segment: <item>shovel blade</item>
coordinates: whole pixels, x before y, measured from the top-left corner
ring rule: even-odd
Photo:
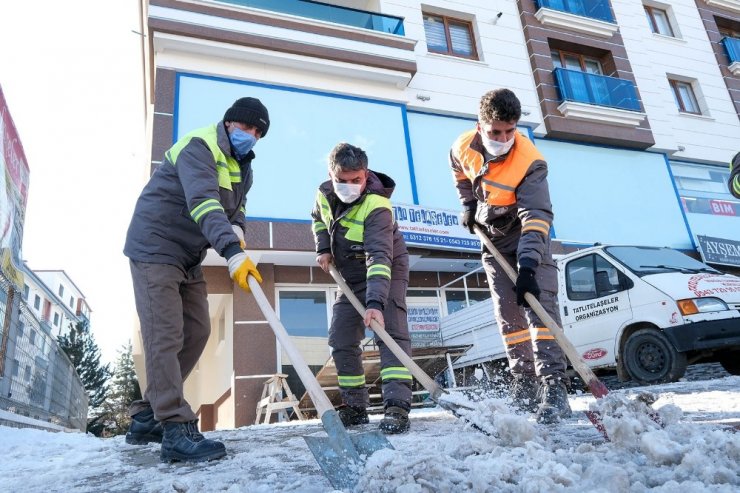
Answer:
[[[334,488],[341,489],[350,489],[356,485],[361,467],[364,465],[364,460],[373,453],[384,448],[394,449],[389,441],[378,431],[350,435],[343,426],[335,409],[324,413],[321,418],[327,436],[303,436],[306,442],[322,470]]]
[[[304,436],[304,439],[319,465],[333,487],[337,489],[351,489],[356,485],[366,457],[381,449],[393,448],[386,438],[378,431],[348,435],[360,459],[354,457],[354,453],[336,449],[336,443],[331,437],[313,436]]]

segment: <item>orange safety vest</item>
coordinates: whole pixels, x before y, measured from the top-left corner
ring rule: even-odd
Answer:
[[[486,203],[492,206],[510,206],[516,203],[516,189],[522,181],[533,162],[545,159],[529,139],[516,132],[514,145],[504,161],[495,163],[489,167],[481,179],[481,185]],[[462,173],[456,173],[456,180],[461,181],[466,179],[474,183],[484,165],[484,159],[481,153],[470,148],[470,145],[477,134],[477,130],[473,129],[461,135],[453,145],[454,153],[462,168]]]

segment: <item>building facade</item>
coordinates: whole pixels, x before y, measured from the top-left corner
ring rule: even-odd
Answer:
[[[321,368],[329,356],[326,340],[335,285],[315,264],[309,218],[316,187],[327,178],[326,158],[333,145],[344,140],[367,150],[371,168],[389,174],[398,182],[392,203],[411,250],[411,279],[407,309],[416,345],[434,344],[436,319],[470,302],[488,299],[485,277],[477,274],[455,281],[479,266],[478,245],[457,223],[458,203],[447,160],[450,146],[460,133],[474,127],[480,95],[499,86],[515,91],[524,105],[520,128],[547,158],[555,219],[553,237],[556,253],[598,242],[676,247],[696,257],[707,256],[721,242],[737,249],[740,244],[740,203],[727,192],[728,161],[740,148],[740,0],[678,0],[670,3],[647,0],[557,0],[483,1],[341,0],[322,2],[302,0],[143,0],[142,5],[142,39],[152,169],[161,164],[163,153],[187,131],[219,121],[230,104],[241,96],[259,97],[271,112],[270,134],[256,146],[254,185],[247,199],[248,249],[264,277],[263,289],[311,367]],[[251,424],[264,380],[276,372],[290,372],[290,364],[253,299],[233,286],[223,260],[211,251],[205,261],[213,331],[201,362],[186,383],[187,398],[199,412],[204,429]],[[738,273],[740,258],[719,258],[719,268]],[[141,346],[135,342],[137,368],[144,381]]]

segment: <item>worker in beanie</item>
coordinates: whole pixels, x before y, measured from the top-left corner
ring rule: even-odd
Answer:
[[[511,392],[515,405],[525,411],[535,412],[539,423],[552,423],[571,415],[567,394],[566,358],[554,336],[529,306],[524,297],[525,293],[535,295],[552,319],[559,321],[557,271],[550,252],[550,232],[553,216],[547,179],[547,163],[531,141],[516,130],[521,114],[521,103],[510,89],[498,89],[484,94],[480,101],[477,127],[462,134],[452,146],[449,157],[457,192],[464,209],[462,224],[473,233],[475,224],[479,226],[510,265],[518,270],[516,282],[512,282],[490,253],[484,250],[482,258],[493,300],[495,317],[505,345],[509,366],[514,377]]]
[[[132,403],[129,410],[132,420],[126,439],[129,444],[162,443],[160,456],[163,461],[202,461],[220,458],[227,454],[222,442],[206,439],[199,433],[197,417],[183,395],[183,383],[197,363],[210,335],[210,321],[206,287],[201,265],[208,249],[212,248],[227,260],[229,275],[242,289],[249,291],[247,277],[251,275],[261,282],[261,276],[245,251],[245,213],[246,195],[252,184],[253,146],[268,133],[270,122],[267,108],[257,98],[246,97],[236,100],[218,123],[192,131],[180,139],[165,153],[163,163],[156,168],[137,201],[126,239],[124,253],[129,259],[144,351],[147,383],[142,399]]]

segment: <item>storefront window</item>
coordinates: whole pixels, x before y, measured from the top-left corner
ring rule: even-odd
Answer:
[[[326,291],[303,291],[281,290],[279,294],[279,311],[280,319],[287,331],[292,336],[323,337],[328,337],[327,295]]]

